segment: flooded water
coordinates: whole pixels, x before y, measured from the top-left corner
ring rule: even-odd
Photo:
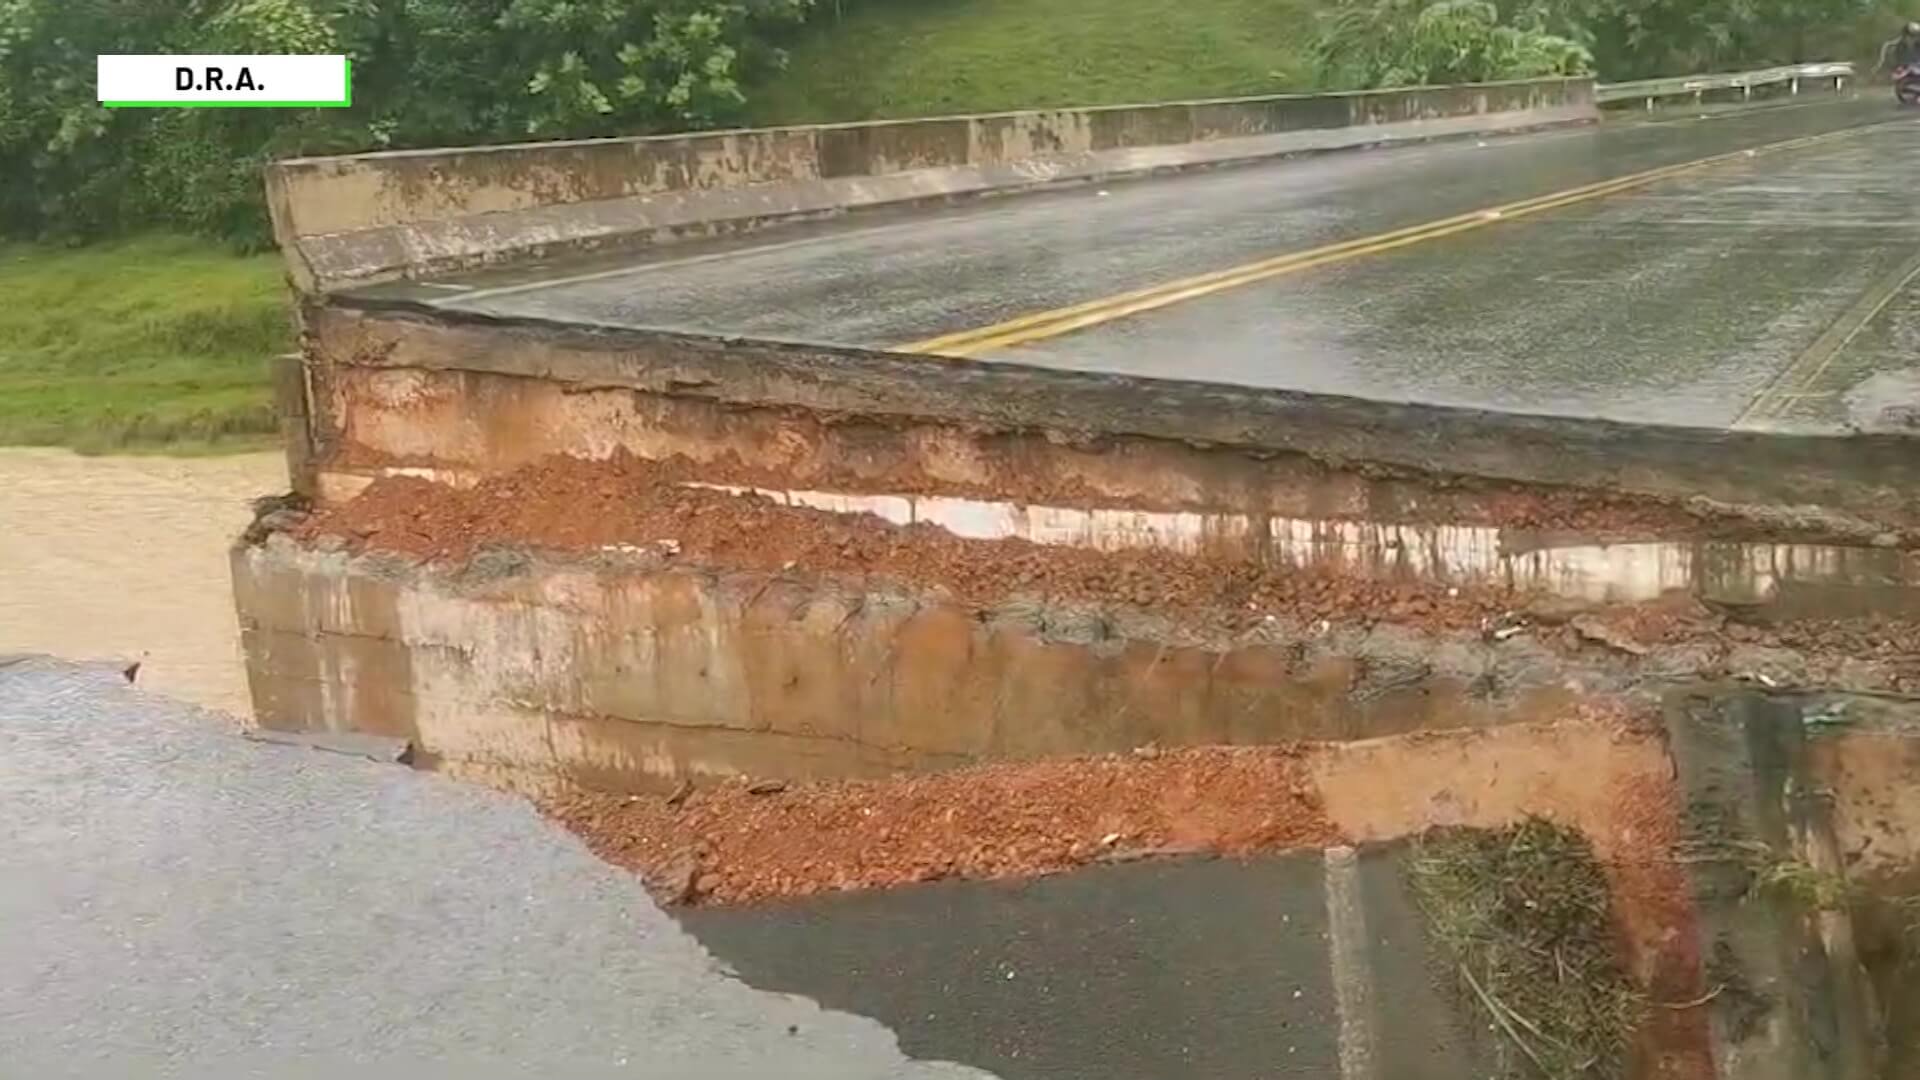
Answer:
[[[238,715],[247,714],[247,700],[226,561],[226,549],[251,518],[250,499],[286,490],[284,458],[273,453],[208,458],[84,457],[58,450],[0,449],[0,652],[44,652],[72,659],[128,658],[142,660],[141,687]]]

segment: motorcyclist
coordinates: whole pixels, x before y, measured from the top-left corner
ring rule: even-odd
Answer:
[[[1880,67],[1897,69],[1920,67],[1920,22],[1907,22],[1899,36],[1883,45],[1880,56]]]

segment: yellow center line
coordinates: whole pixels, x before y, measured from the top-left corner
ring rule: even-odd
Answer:
[[[988,326],[971,329],[897,346],[897,352],[965,358],[1034,341],[1047,339],[1131,315],[1294,273],[1454,235],[1651,185],[1660,181],[1728,163],[1811,146],[1887,125],[1874,124],[1772,143],[1636,173],[1369,236],[1290,253],[1061,308],[1031,314]]]
[[[1834,396],[1811,392],[1834,362],[1920,274],[1920,254],[1916,254],[1876,282],[1831,326],[1753,398],[1732,423],[1733,428],[1752,427],[1765,420],[1781,418],[1798,400]]]

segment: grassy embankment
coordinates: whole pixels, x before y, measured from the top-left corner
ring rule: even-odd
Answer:
[[[0,444],[61,445],[89,452],[161,450],[188,453],[263,447],[275,429],[267,382],[270,358],[291,348],[292,334],[277,255],[235,256],[208,242],[184,238],[150,237],[72,248],[21,244],[0,246]]]
[[[0,444],[63,445],[90,452],[127,451],[204,452],[266,445],[274,428],[266,376],[268,359],[292,346],[278,261],[273,255],[233,256],[210,242],[152,236],[77,248],[20,244],[0,246]],[[770,83],[750,88],[757,122],[858,118],[1266,92],[1303,85],[1312,77],[1306,58],[1310,0],[1201,0],[1172,6],[1161,0],[936,0],[860,8],[837,20],[825,0],[813,26],[797,42],[789,69]]]
[[[1311,88],[1316,74],[1310,56],[1316,0],[1097,0],[893,0],[856,6],[837,19],[830,0],[822,0],[819,13],[791,48],[787,70],[749,93],[756,122],[793,123],[1254,94]]]
[[[1327,0],[976,0],[852,0],[842,17],[834,0],[820,0],[817,15],[792,44],[788,70],[748,91],[757,123],[794,123],[1311,90],[1316,83],[1311,48],[1314,14]],[[0,246],[0,444],[55,444],[96,451],[121,449],[189,452],[263,444],[272,430],[266,371],[267,359],[291,346],[278,263],[272,255],[235,257],[206,242],[149,237],[74,250],[30,245]],[[1863,18],[1854,37],[1869,43],[1891,16]]]

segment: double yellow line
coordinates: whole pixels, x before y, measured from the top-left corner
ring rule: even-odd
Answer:
[[[1804,351],[1761,390],[1730,425],[1737,429],[1760,427],[1784,417],[1801,399],[1819,396],[1814,390],[1834,362],[1886,309],[1908,286],[1920,278],[1920,254],[1916,254],[1881,278]]]
[[[1507,204],[1495,206],[1371,236],[1287,254],[1058,309],[1034,313],[997,324],[900,345],[898,352],[965,358],[1062,335],[1118,319],[1262,281],[1462,233],[1639,188],[1668,179],[1725,164],[1808,147],[1886,125],[1874,124],[1773,143],[1636,173]]]

